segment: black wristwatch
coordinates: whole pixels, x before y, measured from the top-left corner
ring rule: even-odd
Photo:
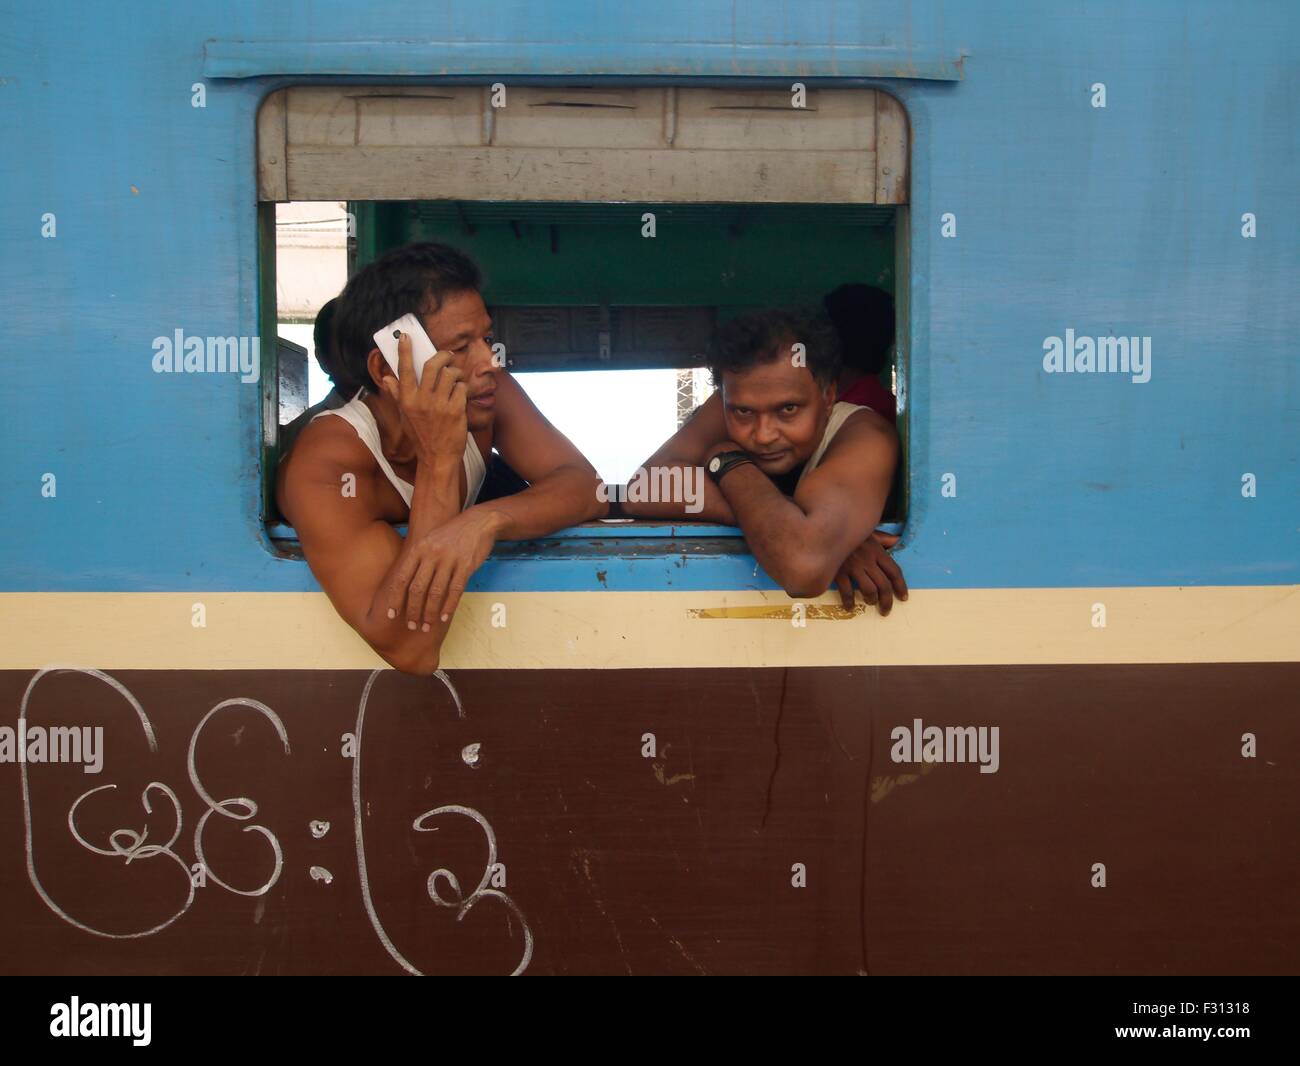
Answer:
[[[737,466],[754,462],[747,453],[737,450],[733,450],[719,453],[709,460],[706,467],[707,472],[715,484],[719,484],[722,477],[730,470]]]

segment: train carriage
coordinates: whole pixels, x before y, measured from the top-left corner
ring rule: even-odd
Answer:
[[[1,53],[4,349],[9,370],[0,674],[10,755],[0,766],[5,971],[64,973],[1266,973],[1294,971],[1299,943],[1300,449],[1297,9],[1286,3],[1033,4],[689,2],[636,6],[377,0],[367,5],[229,2],[143,9],[59,2],[9,18]],[[892,291],[898,313],[892,384],[904,452],[890,518],[911,594],[888,615],[789,597],[758,565],[737,529],[688,522],[600,521],[500,547],[473,578],[433,678],[389,671],[322,594],[271,491],[287,428],[306,406],[309,351],[281,327],[290,266],[275,237],[285,204],[344,204],[349,269],[406,240],[435,236],[474,253],[515,371],[538,375],[660,370],[688,383],[714,325],[746,308],[814,301],[840,281],[865,280]]]

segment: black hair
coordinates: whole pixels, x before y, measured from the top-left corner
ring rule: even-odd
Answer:
[[[840,337],[844,362],[849,366],[872,375],[878,374],[884,367],[889,349],[895,338],[895,313],[893,296],[882,289],[862,283],[851,283],[839,286],[824,298],[823,303]]]
[[[739,316],[725,323],[717,332],[709,365],[715,387],[721,387],[723,372],[738,373],[777,358],[781,349],[787,345],[802,342],[807,367],[822,388],[837,382],[841,367],[841,357],[839,339],[828,317],[822,312],[802,309],[757,311]]]
[[[360,387],[374,388],[367,366],[368,353],[376,347],[372,336],[380,328],[405,314],[436,313],[448,295],[482,289],[482,277],[478,266],[465,252],[440,242],[414,242],[387,251],[355,274],[334,301],[323,327],[332,341],[317,349],[320,362],[338,390],[351,398]],[[317,330],[323,328],[318,315]]]
[[[313,329],[313,347],[316,360],[328,377],[337,385],[338,372],[336,368],[333,337],[333,319],[340,298],[335,297],[323,304],[317,314]]]

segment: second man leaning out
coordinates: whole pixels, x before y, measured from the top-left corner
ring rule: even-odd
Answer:
[[[825,316],[803,312],[765,311],[738,317],[721,327],[710,366],[717,391],[646,462],[628,487],[624,513],[636,517],[680,517],[740,526],[755,558],[792,598],[816,598],[835,583],[845,607],[852,606],[855,584],[868,604],[879,603],[881,614],[887,613],[895,596],[907,599],[902,573],[873,533],[887,503],[899,454],[898,436],[889,421],[866,407],[835,400],[840,364],[839,340]],[[672,500],[651,501],[636,481],[681,469],[673,480],[683,484],[699,466],[705,468],[703,507]]]

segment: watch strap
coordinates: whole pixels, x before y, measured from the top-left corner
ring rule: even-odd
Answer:
[[[716,454],[706,465],[706,469],[715,484],[719,484],[722,477],[729,471],[739,465],[750,464],[754,462],[747,453],[737,450],[733,450]]]

